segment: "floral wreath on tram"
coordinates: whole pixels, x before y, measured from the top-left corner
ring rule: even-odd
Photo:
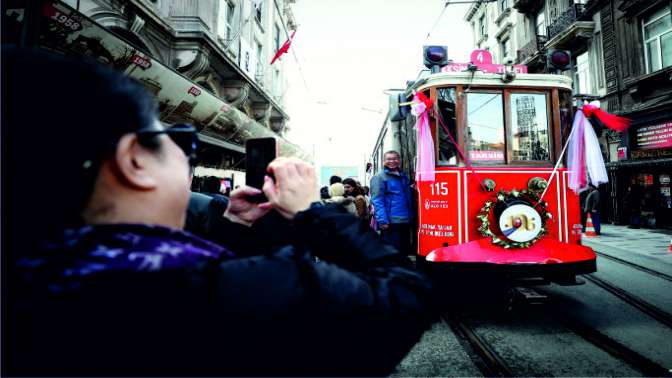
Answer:
[[[490,237],[493,244],[501,246],[506,249],[517,248],[526,248],[533,244],[547,233],[546,222],[553,217],[548,211],[548,203],[540,200],[535,191],[529,190],[518,191],[514,189],[510,191],[501,190],[497,193],[495,201],[487,200],[476,218],[482,222],[478,230],[484,237]],[[498,223],[501,234],[497,234],[491,229],[490,216],[493,212]]]

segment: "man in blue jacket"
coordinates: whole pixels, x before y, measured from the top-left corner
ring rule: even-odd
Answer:
[[[403,254],[408,255],[412,254],[411,247],[411,231],[410,224],[412,217],[410,183],[408,178],[400,171],[400,154],[396,151],[389,151],[384,154],[384,170],[373,177],[371,181],[372,200],[375,210],[375,216],[384,241],[394,246]]]

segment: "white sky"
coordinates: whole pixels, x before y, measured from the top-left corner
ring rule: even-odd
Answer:
[[[449,58],[457,62],[467,62],[472,48],[472,38],[469,26],[463,19],[469,5],[460,4],[450,5],[428,40],[426,36],[445,5],[445,0],[297,0],[292,9],[299,26],[289,54],[283,56],[288,82],[286,97],[286,110],[290,117],[288,139],[299,145],[308,153],[314,152],[316,166],[363,166],[372,149],[387,112],[388,99],[383,90],[391,88],[404,88],[406,80],[414,80],[422,68],[422,45],[427,44],[447,45]],[[309,91],[304,85],[291,50],[297,54]]]

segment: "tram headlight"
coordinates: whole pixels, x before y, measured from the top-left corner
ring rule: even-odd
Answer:
[[[495,190],[496,186],[496,182],[493,180],[489,178],[487,178],[482,181],[482,188],[488,192],[492,192]]]
[[[549,49],[547,52],[547,66],[550,71],[565,71],[571,69],[571,55],[570,51],[566,50],[561,50]]]
[[[440,72],[441,67],[448,65],[448,61],[447,46],[423,46],[423,62],[426,67],[430,69],[432,73],[436,73]]]
[[[548,187],[548,183],[546,179],[539,177],[532,177],[528,182],[528,190],[531,192],[539,192],[543,191]]]

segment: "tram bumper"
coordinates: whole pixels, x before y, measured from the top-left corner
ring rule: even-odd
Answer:
[[[515,248],[507,249],[492,244],[490,238],[483,238],[466,243],[437,249],[431,252],[426,256],[427,268],[442,275],[449,273],[455,278],[481,278],[485,277],[493,279],[541,279],[563,284],[574,282],[573,278],[577,275],[591,273],[596,271],[596,256],[591,248],[576,244],[565,243],[549,238],[542,238],[528,248]]]

